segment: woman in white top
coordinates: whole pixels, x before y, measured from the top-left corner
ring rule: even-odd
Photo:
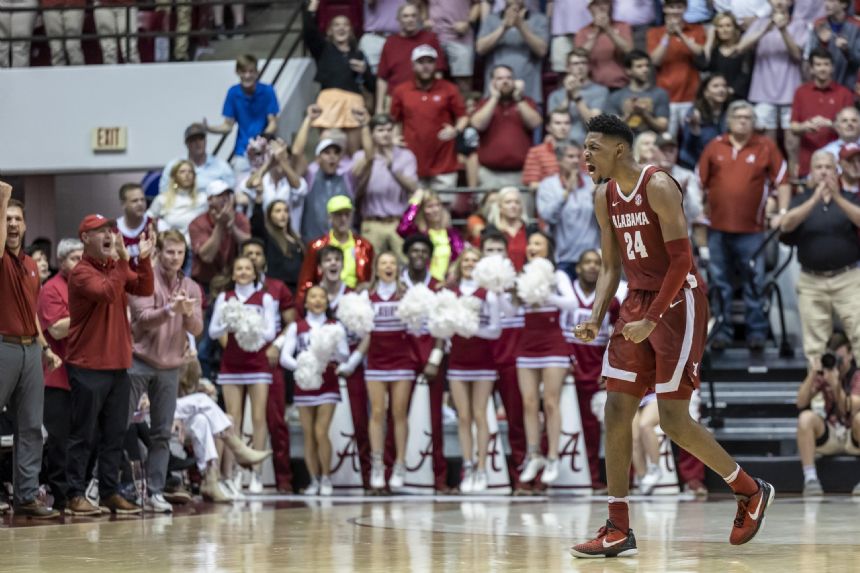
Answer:
[[[152,219],[162,222],[170,229],[178,230],[185,235],[187,241],[190,245],[190,238],[188,232],[189,225],[196,217],[207,211],[208,207],[206,197],[202,194],[197,192],[195,170],[193,164],[187,160],[181,160],[174,165],[170,172],[170,179],[166,191],[156,196],[151,205],[148,214]]]

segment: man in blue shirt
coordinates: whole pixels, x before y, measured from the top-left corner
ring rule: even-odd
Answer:
[[[249,55],[240,55],[236,62],[236,72],[240,81],[228,90],[225,100],[222,113],[224,120],[220,125],[207,125],[205,118],[203,124],[208,132],[226,134],[231,132],[234,124],[239,125],[234,152],[237,157],[244,157],[249,139],[261,135],[270,135],[276,132],[279,107],[272,85],[260,83],[256,57]]]

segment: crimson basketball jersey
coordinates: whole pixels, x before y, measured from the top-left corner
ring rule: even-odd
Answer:
[[[632,290],[659,291],[670,266],[670,258],[666,249],[660,224],[657,215],[650,206],[647,195],[647,186],[652,176],[659,171],[672,178],[666,171],[654,166],[646,166],[641,172],[639,180],[633,190],[628,195],[622,192],[615,181],[610,179],[606,186],[607,205],[612,227],[619,246],[623,269]],[[701,282],[694,263],[691,263],[687,280],[689,286],[694,287]]]

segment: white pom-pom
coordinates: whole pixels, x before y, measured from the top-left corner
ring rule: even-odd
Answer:
[[[538,306],[542,305],[554,290],[556,285],[555,271],[552,264],[549,260],[542,258],[537,258],[526,264],[522,272],[517,279],[517,293],[520,299],[524,301],[531,306]]]
[[[480,326],[480,310],[483,302],[478,298],[474,296],[461,296],[458,300],[459,311],[457,313],[457,324],[454,331],[460,336],[466,338],[470,338],[476,334]]]
[[[371,331],[373,326],[374,312],[367,291],[360,293],[349,293],[345,294],[340,298],[337,309],[336,314],[337,319],[351,332],[356,334],[359,338],[363,338]]]
[[[460,320],[459,314],[462,310],[458,298],[455,293],[447,289],[439,290],[435,295],[435,303],[429,316],[427,324],[429,331],[433,337],[446,339],[451,337],[456,333]]]
[[[239,347],[246,352],[257,352],[264,346],[266,342],[263,335],[264,327],[263,317],[252,308],[245,306],[246,310],[239,320],[234,332],[234,336]]]
[[[420,283],[411,288],[404,294],[399,303],[396,314],[399,319],[404,322],[409,330],[415,332],[419,331],[427,319],[436,301],[435,295],[428,287]]]
[[[239,324],[246,312],[246,307],[238,298],[231,298],[225,302],[222,308],[222,322],[227,327],[228,331],[233,332],[237,329]]]
[[[318,390],[323,384],[322,376],[323,370],[322,366],[312,352],[308,350],[299,354],[297,358],[297,366],[294,372],[294,379],[298,387],[306,391]]]
[[[337,347],[345,338],[346,334],[343,328],[340,324],[325,324],[312,330],[310,334],[310,342],[309,349],[314,355],[318,362],[324,365],[329,363],[332,359]]]
[[[479,286],[496,293],[501,293],[510,289],[515,285],[516,277],[516,271],[512,263],[508,258],[497,255],[493,255],[481,258],[473,270],[473,277]]]

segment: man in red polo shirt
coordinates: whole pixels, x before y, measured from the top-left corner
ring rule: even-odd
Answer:
[[[542,118],[534,101],[523,95],[524,85],[522,80],[515,79],[513,71],[509,66],[499,64],[491,71],[490,96],[481,100],[470,120],[472,126],[481,133],[478,151],[480,184],[484,187],[497,188],[507,186],[518,186],[521,180],[523,164],[533,141],[533,132],[541,123]]]
[[[454,139],[468,126],[468,118],[461,94],[453,83],[435,78],[438,53],[432,46],[424,44],[414,49],[411,56],[415,80],[401,84],[392,91],[391,116],[400,124],[406,146],[415,154],[418,165],[417,172],[421,186],[433,188],[448,188],[456,186],[458,165]]]
[[[566,108],[561,107],[551,111],[546,124],[547,137],[544,142],[529,149],[524,162],[522,174],[522,184],[528,186],[533,192],[537,190],[539,184],[542,180],[559,172],[559,163],[557,155],[557,150],[560,145],[565,145],[568,141],[571,129],[571,117]]]
[[[50,520],[60,515],[58,511],[47,508],[36,499],[39,487],[39,474],[42,458],[43,382],[42,357],[43,353],[52,369],[58,368],[62,362],[51,350],[42,334],[36,313],[40,282],[36,264],[22,249],[26,227],[23,204],[11,198],[12,187],[0,180],[0,242],[4,247],[0,254],[0,291],[4,303],[0,316],[0,409],[8,405],[15,418],[15,435],[14,498],[15,514]]]
[[[433,31],[422,29],[422,24],[418,6],[410,2],[404,2],[397,11],[397,18],[400,28],[400,32],[389,36],[385,41],[382,50],[377,71],[376,102],[376,113],[383,113],[387,109],[386,102],[386,97],[397,86],[412,79],[412,63],[409,56],[417,46],[429,45],[437,52],[439,59],[437,69],[440,73],[448,70],[446,59],[437,35]]]
[[[118,492],[119,465],[122,457],[123,441],[128,427],[131,386],[128,370],[132,364],[132,339],[127,310],[128,295],[151,296],[154,291],[154,278],[150,257],[154,250],[154,231],[152,227],[138,244],[139,260],[137,270],[132,272],[129,265],[130,256],[114,221],[99,215],[87,215],[79,226],[79,236],[84,245],[84,256],[69,276],[70,327],[67,360],[67,368],[71,390],[71,429],[68,446],[66,471],[69,503],[66,510],[73,515],[98,515],[101,511],[89,502],[84,495],[87,484],[87,463],[97,446],[100,502],[114,514],[139,514],[142,508],[125,500]]]
[[[833,76],[834,72],[833,57],[826,48],[819,47],[812,51],[809,58],[812,75],[812,81],[804,83],[796,90],[792,106],[791,124],[790,129],[796,135],[800,136],[800,146],[797,161],[797,172],[800,177],[808,175],[811,156],[816,150],[837,139],[838,135],[832,126],[837,114],[844,108],[854,105],[854,96],[851,91],[834,81]]]
[[[721,313],[724,320],[712,343],[712,349],[719,350],[725,348],[733,338],[731,307],[734,289],[731,280],[733,270],[740,270],[743,281],[743,297],[746,310],[746,337],[750,350],[762,350],[768,333],[768,323],[762,309],[760,296],[764,280],[764,257],[759,254],[750,277],[748,264],[764,237],[765,207],[773,190],[778,189],[780,207],[787,208],[790,197],[786,164],[774,141],[754,132],[754,107],[746,101],[735,101],[727,109],[728,133],[717,137],[706,146],[700,158],[698,167],[705,198],[705,212],[710,218],[708,249],[710,257],[710,280],[722,304],[712,307],[713,314]]]
[[[65,492],[67,488],[65,474],[67,443],[70,430],[71,394],[65,365],[55,370],[44,369],[44,423],[48,436],[44,446],[44,465],[47,483],[54,498],[53,508],[62,512],[66,505]],[[72,270],[82,258],[83,244],[77,239],[68,238],[61,240],[57,248],[57,258],[60,268],[58,273],[45,283],[39,294],[37,306],[38,317],[45,337],[51,348],[61,359],[65,359],[70,323],[68,296],[68,277]]]

